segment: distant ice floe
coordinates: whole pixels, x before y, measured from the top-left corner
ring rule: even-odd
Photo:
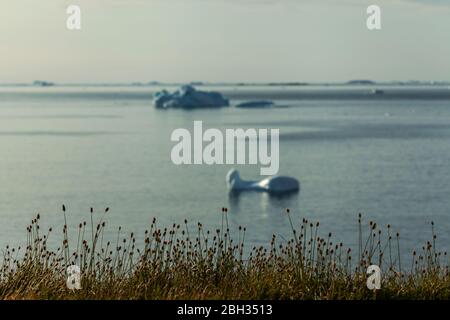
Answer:
[[[229,106],[229,100],[223,97],[220,93],[216,92],[200,91],[189,85],[184,85],[179,89],[172,93],[171,93],[166,90],[156,92],[153,96],[153,105],[157,108],[165,109],[174,108],[192,109],[197,108],[207,108],[224,107]]]
[[[35,80],[33,83],[34,86],[40,86],[45,87],[50,86],[54,86],[54,83],[52,82],[40,80]]]
[[[374,89],[370,91],[371,94],[378,95],[383,95],[385,93],[384,90],[378,89]]]
[[[275,105],[276,104],[272,101],[266,100],[261,100],[259,101],[249,101],[241,103],[236,105],[237,108],[265,108],[274,107]]]

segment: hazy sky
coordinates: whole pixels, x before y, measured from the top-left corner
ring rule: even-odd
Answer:
[[[156,80],[177,82],[192,81],[342,81],[358,78],[368,78],[376,80],[450,80],[450,0],[302,0],[38,0],[0,0],[0,82],[28,82],[39,79],[61,82],[119,82]],[[379,4],[382,9],[382,31],[369,31],[366,27],[366,9],[369,4]],[[66,29],[66,7],[71,4],[81,5],[82,14],[82,31],[70,31]]]

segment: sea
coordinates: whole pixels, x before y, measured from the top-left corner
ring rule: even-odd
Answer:
[[[450,242],[450,88],[446,86],[376,86],[314,85],[308,86],[258,85],[201,85],[196,89],[218,91],[229,99],[231,106],[226,108],[185,110],[180,109],[160,110],[152,105],[152,94],[160,89],[177,90],[174,86],[75,85],[48,87],[24,86],[0,86],[0,248],[23,246],[27,241],[26,227],[39,212],[41,229],[53,228],[52,242],[58,246],[64,220],[61,207],[65,204],[70,236],[76,239],[78,224],[83,221],[90,223],[90,208],[94,208],[94,219],[99,220],[107,207],[107,235],[113,237],[121,225],[123,235],[133,232],[141,238],[154,217],[160,227],[182,224],[186,218],[192,231],[200,221],[205,228],[213,230],[222,226],[222,207],[228,208],[227,219],[231,232],[237,235],[239,226],[246,227],[245,241],[248,248],[267,245],[274,234],[281,243],[293,236],[286,209],[290,208],[290,216],[295,227],[299,227],[303,218],[320,223],[319,234],[326,235],[331,232],[334,240],[354,249],[358,243],[358,214],[362,214],[363,236],[368,236],[369,221],[376,221],[386,237],[386,226],[391,224],[391,232],[400,234],[401,254],[405,259],[431,239],[433,221],[438,250],[448,250]],[[264,178],[260,174],[261,165],[175,165],[171,160],[171,133],[178,128],[192,129],[195,120],[202,121],[205,128],[280,129],[280,175],[295,177],[300,181],[300,192],[283,196],[275,196],[259,192],[228,193],[225,177],[230,168],[239,169],[242,179],[255,180]],[[274,108],[235,108],[239,102],[270,99],[276,103]]]

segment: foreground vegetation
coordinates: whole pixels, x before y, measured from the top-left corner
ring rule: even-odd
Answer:
[[[342,243],[334,243],[331,234],[321,238],[319,231],[319,223],[313,223],[304,219],[297,224],[286,209],[287,222],[292,228],[291,240],[272,238],[265,247],[254,248],[249,252],[244,252],[246,228],[239,227],[233,240],[229,229],[226,208],[222,209],[221,228],[212,232],[205,230],[200,222],[194,230],[190,230],[187,220],[181,225],[174,224],[171,228],[158,228],[154,219],[145,234],[144,243],[138,245],[134,233],[123,236],[120,227],[114,243],[104,241],[105,219],[108,209],[103,212],[99,221],[94,224],[94,214],[91,208],[90,223],[79,223],[77,243],[69,243],[66,209],[63,205],[64,224],[62,245],[54,251],[47,246],[52,229],[43,233],[39,226],[40,216],[36,216],[27,228],[27,244],[25,248],[5,248],[0,273],[0,299],[450,299],[450,282],[447,253],[437,251],[435,247],[436,237],[432,223],[432,239],[417,252],[413,252],[412,263],[408,266],[402,265],[400,250],[400,235],[392,231],[389,225],[383,231],[372,221],[365,226],[359,215],[358,253],[344,248]],[[366,269],[371,264],[378,264],[383,270],[381,290],[371,291],[366,286]],[[72,265],[79,265],[81,272],[81,290],[71,290],[66,286],[67,268]]]

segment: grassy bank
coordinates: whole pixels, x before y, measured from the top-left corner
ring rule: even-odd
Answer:
[[[94,214],[91,209],[90,221],[79,223],[77,242],[69,243],[65,206],[63,208],[64,224],[62,230],[64,239],[60,247],[54,250],[48,247],[48,240],[52,230],[43,230],[39,227],[40,215],[36,216],[27,228],[27,245],[23,248],[6,248],[3,252],[3,258],[0,274],[0,299],[450,299],[450,280],[447,254],[436,250],[434,229],[431,240],[413,254],[410,266],[402,265],[400,250],[400,234],[393,232],[391,226],[381,229],[373,222],[364,223],[359,215],[358,252],[353,252],[341,243],[334,243],[331,233],[324,237],[319,236],[319,223],[307,221],[293,221],[287,209],[286,221],[292,228],[292,239],[269,239],[266,246],[244,252],[246,228],[239,227],[232,239],[228,224],[227,209],[223,208],[221,228],[211,231],[205,230],[200,223],[192,230],[186,221],[180,225],[175,224],[168,228],[159,228],[154,219],[145,233],[144,242],[138,244],[133,233],[124,235],[119,227],[114,243],[103,241],[108,209],[101,213],[99,221],[94,222]],[[377,263],[382,269],[382,289],[375,292],[366,288],[367,266]],[[68,290],[66,283],[66,267],[75,264],[81,268],[81,290]]]

